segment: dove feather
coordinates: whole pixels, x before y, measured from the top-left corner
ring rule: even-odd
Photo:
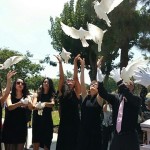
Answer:
[[[106,12],[108,14],[109,13],[123,1],[124,0],[102,0],[100,3],[100,7],[103,8],[104,12]]]
[[[25,58],[25,56],[13,56],[9,58],[2,64],[0,66],[2,66],[1,69],[6,69],[15,64],[17,64],[17,63]]]
[[[75,39],[79,39],[79,35],[78,32],[79,34],[78,30],[73,27],[70,27],[61,22],[61,25],[62,29],[65,33],[66,34],[71,37]]]
[[[112,5],[110,5],[110,7],[107,13],[108,14],[109,13],[123,1],[124,0],[112,0]],[[109,0],[107,0],[107,1],[108,1]]]
[[[98,43],[98,51],[100,52],[101,51],[101,47],[104,33],[106,32],[106,30],[104,31],[100,28],[90,23],[87,24],[89,32],[91,35],[93,40],[97,45]]]
[[[134,72],[134,71],[138,69],[138,67],[146,65],[148,62],[148,60],[145,60],[137,59],[131,62],[127,65],[126,70],[128,72],[128,76],[131,77],[133,76]]]

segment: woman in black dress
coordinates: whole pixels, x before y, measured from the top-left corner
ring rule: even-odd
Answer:
[[[81,69],[81,83],[82,99],[83,99],[81,107],[81,123],[78,142],[78,146],[77,150],[101,150],[101,123],[102,105],[103,101],[101,97],[99,96],[98,91],[98,84],[95,80],[91,82],[90,86],[89,93],[87,93],[84,80],[84,63],[85,65],[84,59],[81,59],[80,57]]]
[[[27,108],[30,104],[30,102],[28,103],[24,103],[22,100],[26,98],[28,98],[25,100],[31,101],[31,97],[27,95],[29,94],[25,81],[21,79],[16,79],[18,80],[15,80],[12,87],[12,91],[9,97],[7,98],[6,103],[5,114],[5,118],[3,126],[2,135],[2,141],[4,142],[5,146],[5,150],[22,150],[24,149],[24,145],[26,141],[27,131],[27,120],[26,116]]]
[[[50,148],[53,136],[53,127],[52,112],[52,108],[54,105],[54,99],[55,91],[52,79],[48,78],[45,78],[42,82],[42,86],[41,86],[37,95],[37,99],[36,96],[33,101],[33,104],[35,108],[33,111],[32,131],[33,137],[32,136],[33,148],[35,150],[39,150],[39,147],[43,147],[45,150],[49,150]]]
[[[63,71],[62,62],[60,56],[56,56],[59,62],[59,70],[60,74],[59,87],[59,93],[60,111],[60,121],[58,133],[58,137],[56,146],[56,150],[76,150],[77,146],[77,140],[79,128],[80,119],[79,114],[79,110],[78,105],[79,107],[80,93],[81,93],[80,89],[80,85],[78,80],[77,71],[77,63],[79,56],[79,54],[74,60],[74,78],[72,79],[67,79],[65,83],[64,82],[64,75]]]
[[[0,109],[0,150],[2,149],[1,146],[1,142],[2,138],[1,140],[2,136],[1,138],[2,124],[2,107],[4,106],[4,102],[5,102],[10,93],[11,85],[11,77],[15,75],[17,73],[14,71],[9,71],[7,75],[7,82],[6,89],[4,93],[2,93],[2,88],[0,84],[0,104],[1,102]]]

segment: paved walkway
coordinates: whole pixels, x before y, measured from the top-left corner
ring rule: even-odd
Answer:
[[[32,145],[32,128],[28,128],[28,133],[27,146],[26,146],[29,150],[33,150],[34,149],[29,147]],[[57,134],[55,133],[53,133],[53,137],[52,141],[51,148],[50,150],[55,150],[56,148]],[[41,147],[40,150],[43,150]]]
[[[34,149],[29,147],[32,145],[32,128],[28,128],[28,135],[27,141],[26,145],[27,143],[26,147],[27,149],[32,150]],[[53,133],[53,137],[51,146],[50,150],[55,150],[56,148],[57,134],[55,133]],[[2,117],[2,122],[4,122],[4,120]],[[4,149],[4,145],[2,144],[3,149]],[[43,150],[41,147],[40,150]]]

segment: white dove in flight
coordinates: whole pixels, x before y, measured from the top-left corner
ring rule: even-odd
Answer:
[[[68,63],[68,61],[71,57],[70,58],[71,53],[66,51],[63,47],[62,50],[61,54],[60,54],[62,58],[65,62],[66,63]]]
[[[91,33],[92,39],[97,45],[98,43],[98,52],[102,51],[101,50],[101,46],[103,38],[104,33],[108,30],[104,30],[104,31],[100,28],[90,23],[87,23],[88,28],[90,35]]]
[[[91,40],[92,38],[89,32],[89,31],[84,30],[81,26],[79,30],[78,30],[73,27],[70,27],[61,22],[61,27],[65,34],[66,34],[71,37],[75,39],[80,39],[82,43],[83,48],[84,47],[88,47],[89,45],[86,40]]]
[[[125,82],[129,83],[130,79],[134,74],[134,72],[138,70],[139,67],[142,67],[147,65],[149,61],[148,60],[144,60],[139,58],[133,61],[130,61],[127,66],[122,68],[121,73],[121,77],[124,81]]]
[[[99,18],[105,20],[108,26],[110,27],[111,26],[110,23],[111,23],[107,15],[109,13],[123,1],[124,0],[101,0],[100,4],[97,0],[93,2],[94,4],[94,8],[96,13],[98,17]]]
[[[2,64],[0,64],[0,69],[6,69],[15,64],[16,64],[22,60],[25,59],[25,56],[13,56],[9,58]]]

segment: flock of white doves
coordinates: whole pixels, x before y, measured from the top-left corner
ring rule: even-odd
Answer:
[[[117,69],[112,70],[110,73],[111,76],[115,76],[117,74],[115,73],[120,74],[121,78],[126,82],[128,83],[130,81],[131,77],[134,77],[135,81],[134,82],[142,85],[146,87],[148,87],[150,84],[150,70],[147,66],[147,65],[149,61],[148,60],[138,59],[140,58],[137,59],[129,62],[127,66],[122,68],[121,73],[119,68]],[[104,34],[107,30],[103,30],[95,25],[90,23],[87,23],[87,25],[88,31],[83,29],[81,26],[79,30],[78,30],[73,27],[70,27],[66,25],[62,22],[60,22],[62,30],[64,31],[64,33],[71,37],[75,39],[80,39],[83,47],[88,47],[89,45],[86,40],[93,40],[97,45],[98,43],[98,50],[100,53],[101,49],[101,46]],[[92,2],[94,3],[94,7],[95,13],[96,13],[98,18],[101,19],[105,20],[108,26],[111,27],[110,23],[111,23],[107,15],[108,14],[124,0],[101,0],[101,2],[96,1]],[[61,56],[66,63],[68,63],[68,61],[70,58],[71,53],[66,51],[63,47],[62,50]]]
[[[70,27],[66,25],[62,22],[60,22],[62,30],[64,31],[64,33],[71,37],[75,39],[80,39],[83,47],[88,47],[89,45],[86,40],[93,40],[97,45],[98,43],[98,50],[100,53],[101,49],[101,46],[104,33],[108,30],[103,30],[95,25],[90,23],[87,23],[87,25],[88,31],[83,29],[81,26],[79,30],[78,30],[73,27]],[[111,23],[107,15],[109,13],[123,1],[124,0],[101,0],[100,4],[98,1],[94,1],[94,8],[98,18],[101,19],[105,20],[107,24],[110,28],[111,25],[109,24]],[[65,61],[67,63],[70,58],[70,52],[67,52],[63,47],[62,51],[61,56]]]
[[[129,62],[127,66],[122,68],[121,73],[120,72],[119,68],[117,69],[112,70],[110,74],[114,76],[115,76],[116,73],[120,74],[122,79],[125,81],[123,82],[129,82],[131,77],[134,77],[135,81],[134,82],[142,85],[146,87],[148,87],[150,84],[150,70],[147,66],[147,65],[149,61],[148,60],[144,60],[140,58],[137,59]],[[79,30],[78,30],[73,27],[70,27],[61,22],[60,22],[62,30],[69,36],[75,39],[80,39],[82,43],[83,47],[88,47],[89,45],[86,40],[93,40],[97,45],[98,43],[98,51],[101,51],[101,47],[103,36],[106,31],[105,29],[103,32],[103,30],[96,26],[90,23],[87,23],[88,31],[84,30],[81,26]],[[93,2],[95,11],[98,17],[99,18],[105,20],[107,24],[110,28],[111,25],[109,24],[111,23],[107,15],[109,13],[123,1],[124,0],[101,0],[101,2],[95,1]],[[13,56],[9,58],[2,64],[0,64],[0,69],[6,69],[24,59],[25,59],[25,56]],[[66,63],[68,63],[68,61],[70,58],[71,53],[66,51],[63,47],[62,49],[61,56],[65,62]]]

